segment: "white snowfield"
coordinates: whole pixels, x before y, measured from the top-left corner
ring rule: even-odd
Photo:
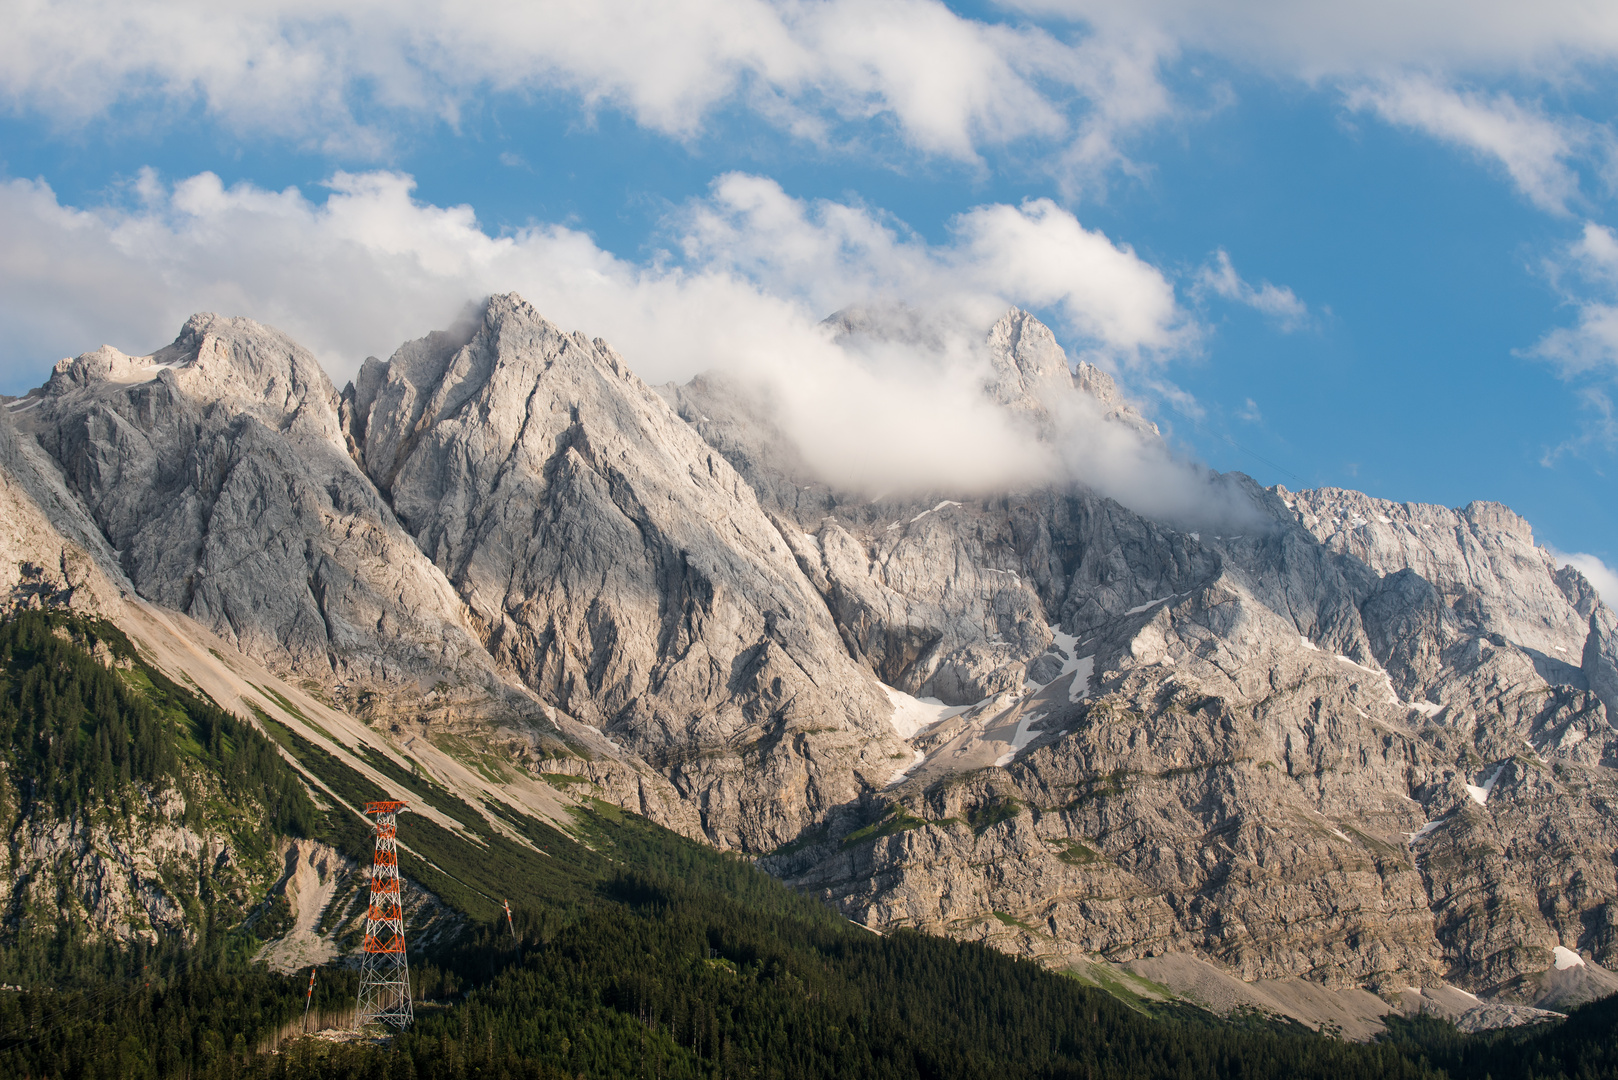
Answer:
[[[1466,785],[1467,794],[1479,805],[1486,805],[1488,797],[1504,769],[1506,765],[1502,764],[1494,769],[1484,781],[1481,787],[1470,784]]]
[[[966,711],[969,706],[948,706],[936,698],[917,698],[896,688],[882,684],[884,691],[895,708],[890,720],[896,734],[902,739],[908,740],[921,731],[942,720]]]

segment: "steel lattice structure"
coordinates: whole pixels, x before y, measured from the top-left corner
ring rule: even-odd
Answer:
[[[414,1019],[408,975],[398,864],[396,814],[407,806],[399,801],[367,802],[364,812],[375,819],[376,844],[370,886],[369,907],[363,946],[356,1029],[381,1022],[403,1029]]]

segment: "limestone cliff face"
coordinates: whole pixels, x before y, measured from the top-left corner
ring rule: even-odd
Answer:
[[[403,347],[387,365],[369,365],[357,381],[353,405],[355,454],[419,546],[457,590],[491,655],[550,703],[598,727],[661,768],[702,815],[706,833],[720,843],[764,851],[788,841],[837,805],[884,781],[901,751],[888,723],[891,707],[874,679],[848,657],[825,605],[743,478],[602,342],[564,334],[515,297],[494,297],[470,341],[429,338]]]
[[[127,358],[107,348],[60,364],[42,392],[11,415],[49,453],[119,562],[119,568],[143,597],[189,615],[247,652],[337,688],[387,694],[428,689],[448,671],[467,670],[461,681],[474,681],[480,651],[469,634],[457,598],[396,523],[373,488],[348,459],[338,416],[338,395],[311,355],[284,336],[248,320],[202,315],[191,318],[175,343],[149,358]]]
[[[128,585],[117,566],[116,556],[65,484],[54,463],[32,438],[18,432],[8,411],[0,407],[0,611],[18,607],[62,607],[90,614],[115,615],[121,606],[121,596]]]
[[[497,731],[559,755],[534,765],[586,776],[623,804],[742,851],[870,925],[914,925],[1065,963],[1194,953],[1251,980],[1303,974],[1320,983],[1392,989],[1445,982],[1510,995],[1542,982],[1556,945],[1618,964],[1618,620],[1575,569],[1558,567],[1505,507],[1395,505],[1352,492],[1266,490],[1237,475],[1218,480],[1231,509],[1214,525],[1154,521],[1076,483],[972,497],[947,491],[869,501],[811,474],[772,422],[769,399],[716,375],[652,391],[605,342],[562,332],[516,297],[493,297],[476,325],[406,344],[339,394],[295,343],[250,321],[196,316],[173,346],[147,359],[86,353],[0,418],[0,497],[10,501],[0,552],[8,603],[115,604],[124,590],[187,613],[256,659],[309,680],[359,714],[434,731]],[[984,393],[1053,444],[1077,421],[1160,452],[1157,432],[1094,367],[1071,369],[1048,329],[1013,311],[985,339]],[[834,319],[842,335],[888,332],[869,312]]]

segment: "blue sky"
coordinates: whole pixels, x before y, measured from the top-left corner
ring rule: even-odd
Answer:
[[[939,430],[974,423],[940,392],[900,401],[916,367],[854,372],[813,337],[813,321],[846,302],[895,300],[976,318],[1015,302],[1046,318],[1070,352],[1108,366],[1186,455],[1289,487],[1341,485],[1399,501],[1505,501],[1557,549],[1618,563],[1618,255],[1617,16],[1574,3],[1264,4],[1053,0],[1006,6],[721,0],[484,6],[474,16],[429,3],[314,5],[286,0],[223,10],[74,0],[32,6],[0,53],[0,392],[17,394],[42,381],[54,359],[108,342],[133,353],[165,344],[190,310],[215,309],[279,325],[315,350],[340,382],[364,358],[449,321],[469,297],[515,288],[561,326],[607,337],[649,381],[684,377],[713,364],[763,372],[823,413],[853,393],[884,402],[892,437],[861,450],[904,458]],[[990,438],[962,451],[977,459],[998,453]]]

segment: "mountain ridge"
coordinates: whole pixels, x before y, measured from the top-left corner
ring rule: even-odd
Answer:
[[[47,386],[0,409],[0,493],[16,511],[0,544],[12,606],[76,604],[172,627],[178,658],[191,621],[270,675],[328,729],[481,791],[577,774],[606,797],[683,832],[762,857],[765,866],[867,925],[914,925],[1069,967],[1189,953],[1251,980],[1303,975],[1331,987],[1369,986],[1387,996],[1444,982],[1532,1001],[1558,947],[1618,963],[1617,780],[1618,622],[1575,569],[1555,566],[1517,515],[1487,503],[1453,511],[1344,492],[1265,489],[1238,475],[1207,481],[1246,507],[1235,535],[1156,521],[1079,484],[868,499],[810,475],[770,423],[768,399],[720,375],[653,391],[603,342],[560,331],[517,297],[494,297],[466,327],[408,343],[339,392],[303,349],[253,322],[196,315],[171,347],[143,359],[103,349],[60,364]],[[992,393],[1046,441],[1081,423],[1152,448],[1158,434],[1096,370],[1073,370],[1037,319],[1014,311],[986,337]],[[501,784],[426,748],[447,737],[474,742]],[[892,719],[923,697],[920,731]]]

